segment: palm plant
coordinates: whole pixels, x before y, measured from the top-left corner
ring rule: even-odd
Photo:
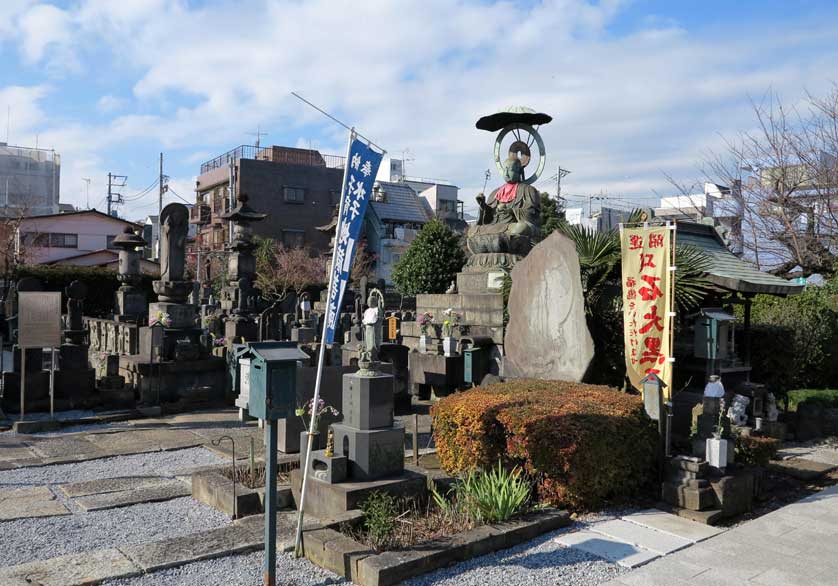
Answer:
[[[582,285],[585,295],[585,307],[589,314],[597,307],[607,291],[619,292],[621,272],[621,250],[619,232],[616,228],[609,231],[599,232],[580,225],[571,225],[564,222],[557,229],[574,242],[579,257]],[[675,300],[680,310],[685,312],[696,306],[710,287],[710,283],[704,276],[710,265],[710,259],[703,251],[691,245],[680,245],[676,243],[676,256],[678,270],[675,275]],[[640,210],[633,210],[626,223],[635,223],[640,221]]]

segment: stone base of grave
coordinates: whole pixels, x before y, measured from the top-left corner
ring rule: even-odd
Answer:
[[[307,486],[305,509],[306,513],[321,518],[330,518],[360,507],[372,492],[385,492],[397,497],[419,496],[426,491],[426,477],[418,473],[406,470],[397,476],[370,481],[351,481],[332,484],[310,477]],[[290,472],[292,494],[296,507],[299,507],[302,478],[302,470],[296,469]]]
[[[464,384],[462,347],[464,342],[479,338],[488,343],[489,360],[488,367],[491,374],[499,375],[504,349],[504,311],[503,296],[499,293],[463,293],[454,294],[416,295],[416,316],[426,313],[433,315],[435,324],[430,327],[427,332],[431,339],[429,349],[424,353],[420,352],[419,339],[422,333],[419,324],[414,321],[404,321],[400,324],[402,343],[410,349],[408,356],[409,366],[409,393],[425,398],[429,397],[432,390],[439,396],[455,391]],[[445,312],[449,307],[460,315],[460,325],[452,334],[460,350],[458,354],[446,357],[442,353],[442,329],[438,323],[445,319]]]
[[[242,340],[249,341],[254,341],[258,339],[258,326],[254,321],[246,319],[230,319],[225,322],[224,329],[225,339],[234,341],[234,343],[242,343]]]
[[[45,371],[27,372],[25,383],[25,403],[24,408],[26,412],[49,411],[49,372]],[[20,374],[16,372],[3,372],[2,376],[4,393],[2,399],[2,410],[6,413],[20,413]]]
[[[201,358],[203,353],[201,343],[202,329],[195,327],[188,327],[184,328],[165,328],[163,334],[163,342],[162,355],[164,360],[193,361]],[[152,347],[152,328],[142,326],[139,330],[139,355],[146,360],[150,360]]]
[[[95,370],[90,368],[67,370],[63,369],[55,371],[54,389],[56,402],[63,401],[72,409],[88,408],[96,406],[99,402],[95,392],[95,385],[96,381]]]
[[[331,427],[334,433],[335,453],[347,457],[349,461],[348,469],[349,475],[353,480],[364,481],[400,474],[404,468],[404,427],[391,427],[379,429],[359,429],[343,424],[333,424]]]
[[[408,356],[409,366],[408,371],[409,375],[410,393],[424,399],[430,398],[432,392],[435,397],[445,396],[458,390],[464,383],[464,356],[460,354],[453,356],[445,356],[441,354],[425,354],[412,351]]]
[[[148,310],[148,306],[146,294],[139,290],[134,290],[121,287],[116,293],[116,320],[125,319],[135,319],[139,316],[146,314]]]
[[[195,327],[195,322],[197,315],[196,309],[193,305],[170,302],[157,302],[149,304],[148,308],[150,320],[156,320],[159,314],[167,314],[172,323],[169,325],[164,324],[167,328],[182,329]]]
[[[677,456],[670,459],[667,466],[666,479],[662,485],[662,500],[678,514],[709,524],[713,524],[725,518],[735,516],[751,510],[756,489],[757,478],[753,470],[729,467],[724,474],[713,470],[705,461],[695,458]]]
[[[124,377],[119,375],[108,375],[101,378],[97,381],[97,390],[99,394],[99,400],[101,405],[106,408],[114,409],[134,407],[136,402],[133,389],[126,386]]]
[[[216,357],[209,357],[197,360],[173,361],[154,363],[141,356],[120,356],[119,374],[125,378],[126,385],[136,391],[140,404],[149,405],[158,405],[162,403],[180,403],[186,406],[216,404],[224,402],[227,372],[226,360]]]
[[[311,327],[296,327],[291,329],[291,333],[290,337],[291,341],[297,342],[301,344],[307,344],[315,342],[316,334],[315,328]]]

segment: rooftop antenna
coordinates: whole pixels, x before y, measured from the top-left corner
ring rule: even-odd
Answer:
[[[261,137],[263,136],[267,136],[267,133],[261,132],[261,126],[257,124],[257,131],[254,133],[248,133],[252,136],[256,137],[255,146],[258,150],[260,147],[261,141]]]

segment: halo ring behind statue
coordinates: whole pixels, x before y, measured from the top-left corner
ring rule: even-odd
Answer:
[[[523,154],[520,158],[522,162],[522,166],[526,167],[531,161],[532,154],[530,150],[531,143],[537,145],[539,153],[538,163],[534,172],[523,180],[524,183],[532,184],[542,175],[546,162],[546,150],[543,140],[540,135],[531,125],[519,122],[510,124],[503,128],[496,139],[494,149],[494,158],[496,165],[502,177],[505,171],[503,163],[510,155],[514,155],[519,152]],[[511,131],[515,133],[516,140],[511,146],[506,156],[501,157],[502,142]],[[519,132],[526,132],[530,137],[522,141]]]

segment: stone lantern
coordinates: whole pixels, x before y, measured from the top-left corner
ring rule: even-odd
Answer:
[[[230,317],[225,324],[225,336],[228,342],[239,341],[243,338],[247,340],[255,340],[258,336],[258,329],[255,319],[260,291],[254,287],[253,282],[257,264],[252,250],[257,246],[253,243],[251,223],[263,220],[267,214],[257,212],[248,205],[248,195],[239,193],[236,207],[221,217],[233,223],[233,238],[228,247],[229,252],[228,263],[228,285],[222,289],[222,308],[228,312]]]
[[[141,280],[140,267],[140,253],[137,249],[146,246],[145,240],[128,225],[125,230],[113,240],[113,246],[119,249],[118,272],[117,278],[122,284],[116,294],[116,306],[115,319],[119,321],[135,321],[146,311],[147,307],[146,295],[138,286]]]

